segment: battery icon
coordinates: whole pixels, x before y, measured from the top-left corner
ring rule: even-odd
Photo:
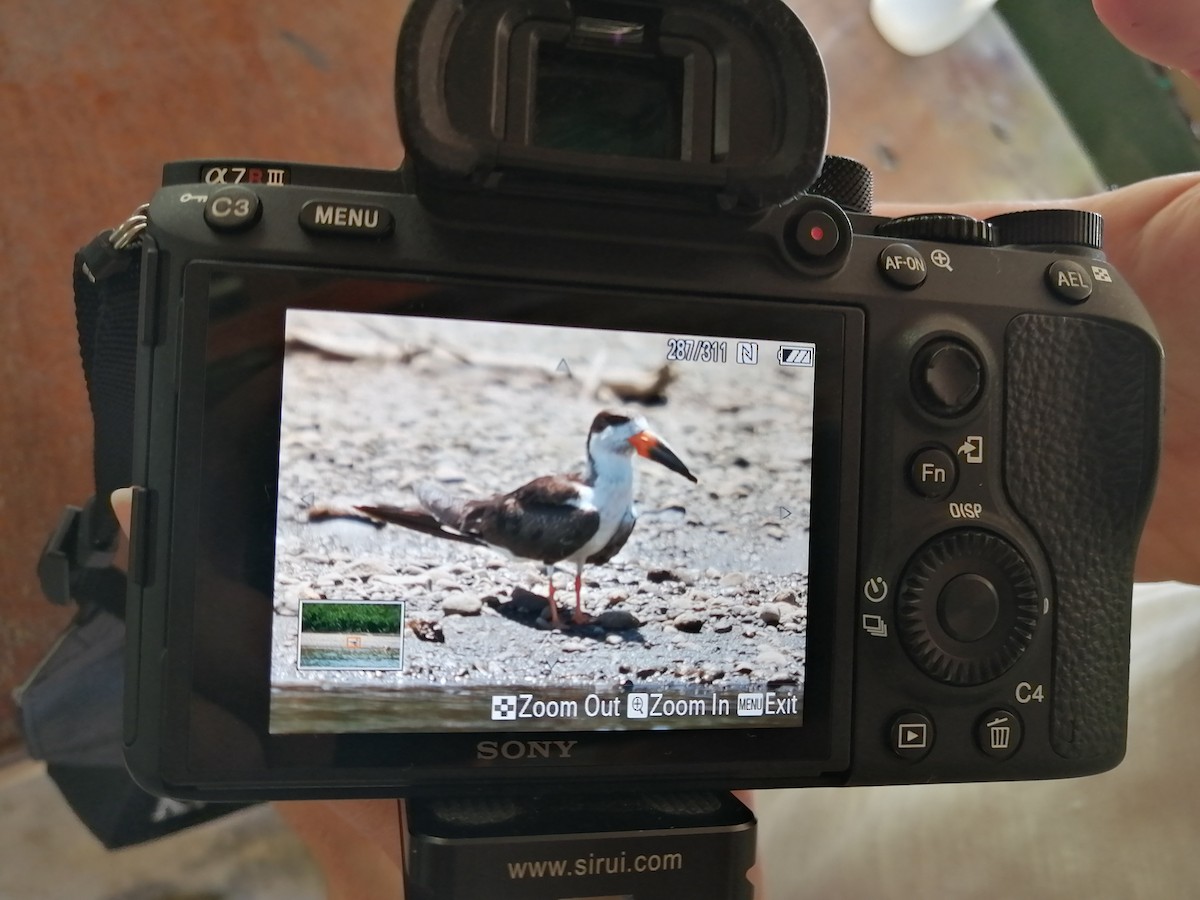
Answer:
[[[798,345],[781,345],[777,355],[780,366],[799,367],[814,367],[815,347],[811,344],[802,344]]]

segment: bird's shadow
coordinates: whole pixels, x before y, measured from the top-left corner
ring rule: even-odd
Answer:
[[[511,621],[539,631],[549,630],[550,626],[544,615],[549,603],[549,598],[518,587],[513,589],[510,599],[490,604],[498,613]],[[573,612],[560,610],[561,632],[576,637],[602,641],[610,634],[618,634],[627,643],[644,643],[644,638],[640,631],[641,624],[630,615],[628,624],[620,623],[625,627],[613,627],[602,624],[604,614],[580,625],[569,620]]]

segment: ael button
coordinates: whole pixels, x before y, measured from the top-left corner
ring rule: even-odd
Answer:
[[[1072,260],[1060,260],[1051,264],[1046,271],[1045,276],[1047,285],[1060,299],[1073,304],[1081,303],[1089,299],[1093,291],[1092,276],[1084,266]]]

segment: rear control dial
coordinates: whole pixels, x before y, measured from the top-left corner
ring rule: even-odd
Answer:
[[[963,215],[938,213],[908,216],[891,220],[877,227],[876,235],[906,240],[924,240],[940,243],[951,243],[991,247],[994,241],[992,226],[988,223]]]
[[[1022,211],[995,216],[988,220],[994,231],[997,244],[1006,246],[1057,247],[1067,248],[1076,247],[1098,250],[1103,248],[1103,219],[1099,214],[1082,210],[1049,209]]]
[[[1009,542],[984,530],[966,529],[945,533],[922,548],[910,562],[902,578],[897,601],[897,622],[906,650],[920,668],[935,680],[957,685],[976,685],[995,679],[1008,670],[1030,644],[1039,621],[1039,592],[1031,569],[1023,555]]]

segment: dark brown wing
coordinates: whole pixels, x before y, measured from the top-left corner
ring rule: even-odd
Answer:
[[[445,525],[424,509],[399,507],[387,505],[378,506],[356,506],[355,508],[378,520],[402,526],[421,533],[456,541],[480,545],[485,543],[474,535],[464,534]]]
[[[588,558],[586,562],[590,564],[604,564],[614,557],[622,548],[631,534],[636,523],[636,515],[631,510],[620,523],[617,530],[606,545]]]
[[[462,530],[517,556],[552,563],[569,556],[585,544],[599,527],[599,513],[593,509],[582,509],[572,503],[579,497],[575,485],[564,476],[546,476],[534,480],[507,494],[468,503]]]

